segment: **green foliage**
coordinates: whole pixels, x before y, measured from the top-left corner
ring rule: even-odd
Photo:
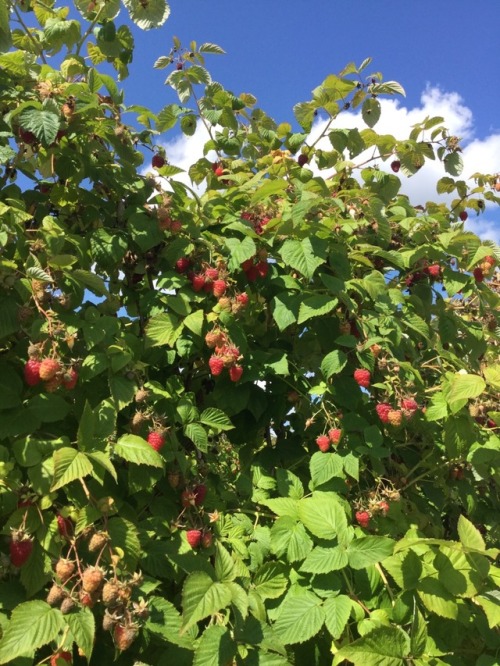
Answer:
[[[116,80],[127,76],[135,45],[129,27],[119,24],[120,2],[76,2],[81,23],[48,3],[0,1],[0,397],[0,664],[41,665],[65,650],[79,663],[281,666],[303,664],[494,666],[500,649],[498,486],[500,463],[498,247],[463,229],[463,212],[482,214],[486,204],[500,204],[496,177],[483,173],[463,181],[459,139],[448,134],[442,118],[424,118],[405,141],[375,132],[385,96],[405,94],[400,84],[367,72],[371,59],[329,77],[293,109],[298,127],[269,118],[249,93],[235,94],[212,80],[204,59],[225,52],[215,43],[181,45],[179,39],[153,66],[166,71],[166,83],[179,98],[156,114],[141,106],[126,107]],[[382,167],[396,161],[405,175],[415,174],[429,159],[441,162],[445,174],[435,186],[452,201],[417,207],[400,191],[400,178]],[[207,129],[204,156],[189,167],[192,187],[174,178],[183,171],[165,156],[166,133],[177,126],[186,136]],[[133,23],[146,30],[163,25],[171,11],[164,0],[123,2]],[[358,110],[366,128],[343,130],[332,122],[349,108]],[[311,143],[308,134],[317,115],[327,119],[321,136]]]

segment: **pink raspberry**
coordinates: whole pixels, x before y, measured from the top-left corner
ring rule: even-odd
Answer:
[[[235,365],[229,368],[229,376],[232,382],[238,382],[240,379],[243,373],[243,367],[239,365]]]
[[[366,369],[361,368],[354,371],[354,378],[358,385],[365,388],[369,388],[371,381],[371,372]]]
[[[328,436],[326,435],[321,435],[316,438],[316,443],[321,452],[327,452],[330,447],[330,440]]]
[[[370,514],[366,511],[357,511],[355,515],[356,520],[361,527],[366,528],[369,526],[370,520]]]
[[[376,411],[380,419],[383,423],[387,423],[388,421],[388,414],[392,409],[391,405],[387,403],[381,403],[376,405]]]
[[[154,450],[159,451],[162,449],[165,444],[165,437],[161,433],[156,431],[151,431],[147,437],[147,441]]]
[[[212,375],[217,376],[221,374],[224,368],[224,360],[220,356],[212,355],[209,360],[209,364],[210,370]]]
[[[338,428],[334,428],[334,429],[329,430],[328,434],[330,441],[334,446],[338,445],[341,439],[342,435],[342,431]]]
[[[189,544],[193,549],[199,547],[201,543],[202,539],[202,534],[201,530],[195,529],[187,530],[186,533],[187,540]]]
[[[34,386],[38,384],[41,380],[40,375],[40,370],[41,362],[33,359],[29,359],[26,363],[24,367],[24,377],[25,381],[28,386]]]

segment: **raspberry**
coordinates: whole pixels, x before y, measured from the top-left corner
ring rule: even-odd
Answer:
[[[424,270],[424,272],[432,278],[435,279],[439,278],[441,274],[441,266],[438,264],[434,264],[427,266]]]
[[[253,266],[254,268],[254,258],[250,258],[242,263],[241,266],[242,270],[245,272],[246,272],[252,268]]]
[[[219,271],[217,268],[209,267],[205,269],[204,275],[205,281],[207,281],[211,282],[216,281],[219,277]]]
[[[175,271],[180,274],[186,273],[189,268],[191,263],[188,257],[181,257],[176,261],[175,266]]]
[[[269,264],[265,261],[260,261],[255,267],[259,276],[262,278],[265,278],[268,272],[269,268]]]
[[[236,296],[236,301],[240,304],[245,306],[248,304],[249,298],[247,293],[245,292],[241,293]]]
[[[237,382],[240,380],[243,373],[243,367],[239,365],[235,365],[229,368],[229,376],[232,382]]]
[[[102,591],[102,601],[105,606],[112,606],[117,604],[120,599],[120,590],[118,585],[116,581],[109,581],[104,584]]]
[[[342,431],[336,428],[334,429],[329,430],[328,435],[330,441],[334,446],[338,445],[341,439],[342,435]]]
[[[482,270],[480,267],[476,267],[473,272],[473,275],[477,283],[478,282],[482,282],[484,279],[484,275]]]
[[[391,409],[388,413],[387,415],[387,419],[388,423],[396,427],[401,425],[403,418],[403,412],[400,410],[395,410]]]
[[[465,211],[461,211],[459,215],[460,220],[464,222],[468,219],[468,213]]]
[[[118,617],[106,610],[104,614],[102,623],[102,627],[104,631],[112,631],[117,623],[119,619]]]
[[[65,389],[70,390],[74,389],[77,383],[78,379],[78,375],[77,371],[72,367],[68,372],[65,373],[63,378],[62,383]]]
[[[106,532],[102,531],[97,531],[99,532],[94,533],[91,538],[88,545],[88,550],[91,552],[97,552],[101,550],[109,541],[109,536]]]
[[[208,332],[205,337],[205,341],[206,345],[210,348],[215,348],[215,347],[223,345],[225,340],[225,336],[223,332],[219,329],[215,329]]]
[[[127,650],[132,644],[136,638],[138,634],[138,629],[136,625],[130,624],[123,625],[121,624],[115,624],[114,631],[113,635],[115,644],[117,649],[121,651]]]
[[[371,373],[367,370],[362,368],[354,370],[354,378],[358,385],[365,388],[369,388],[371,381]]]
[[[155,154],[152,158],[152,167],[156,169],[160,169],[161,168],[165,165],[165,161],[164,157],[159,154]]]
[[[401,162],[398,160],[394,160],[391,164],[391,168],[394,173],[395,173],[399,172],[401,166]]]
[[[62,614],[67,614],[71,612],[75,606],[75,601],[70,597],[66,597],[62,602],[60,608]]]
[[[59,514],[56,519],[57,521],[58,530],[60,535],[67,538],[73,534],[74,527],[73,522],[70,518],[66,518]]]
[[[41,380],[40,374],[40,370],[41,362],[34,359],[29,359],[26,363],[24,367],[24,377],[25,381],[28,386],[34,386],[38,384]]]
[[[401,406],[404,416],[408,419],[412,418],[418,409],[418,404],[414,399],[410,398],[406,398],[401,401]]]
[[[187,530],[186,533],[187,540],[189,544],[193,549],[199,547],[201,543],[202,538],[202,534],[201,530],[195,529]]]
[[[82,586],[85,592],[91,593],[96,592],[100,588],[103,583],[104,579],[103,571],[98,567],[91,567],[86,568],[82,575]]]
[[[218,306],[223,310],[228,311],[230,311],[232,307],[231,299],[228,297],[222,296],[224,297],[219,298],[218,302]]]
[[[190,506],[194,506],[195,504],[195,493],[188,489],[185,489],[181,494],[181,502],[183,507],[186,508]]]
[[[205,533],[204,531],[201,540],[201,544],[203,548],[208,548],[212,545],[213,541],[213,535],[211,532],[207,531]]]
[[[66,559],[62,558],[57,561],[55,568],[56,575],[62,583],[64,583],[69,580],[72,576],[75,570],[75,564],[73,561]]]
[[[162,449],[166,442],[165,438],[161,433],[156,431],[151,431],[147,437],[147,441],[154,450],[159,451]]]
[[[202,505],[206,496],[207,490],[207,489],[206,485],[202,484],[200,484],[195,487],[193,491],[194,497],[194,502],[196,506]]]
[[[382,350],[382,347],[376,343],[370,346],[370,350],[375,358],[378,358],[379,355]]]
[[[213,282],[213,293],[215,297],[219,298],[224,295],[225,292],[227,288],[227,285],[225,281],[226,280],[218,279]]]
[[[302,153],[298,156],[297,161],[299,165],[301,167],[308,163],[308,156]]]
[[[370,520],[370,514],[366,511],[357,511],[355,515],[356,520],[361,527],[366,528],[369,526]]]
[[[47,603],[52,606],[59,606],[66,597],[67,596],[65,590],[61,586],[57,584],[53,584],[48,593],[46,599]]]
[[[148,420],[146,415],[142,411],[138,411],[136,412],[135,412],[131,420],[131,428],[133,432],[138,432],[140,429],[143,423]]]
[[[12,539],[9,545],[10,560],[12,565],[16,567],[22,567],[30,557],[33,549],[33,541],[29,535],[21,530],[14,530],[12,534]]]
[[[50,358],[46,358],[41,361],[39,371],[39,375],[42,380],[45,381],[52,379],[59,372],[61,368],[60,363],[56,359]]]
[[[328,436],[326,435],[321,435],[316,438],[316,443],[321,452],[327,452],[330,447],[330,440]]]
[[[67,651],[59,651],[50,656],[50,666],[63,666],[64,662],[71,664],[72,662],[72,654]]]
[[[193,275],[191,281],[194,292],[198,292],[202,290],[205,284],[205,278],[201,275]]]
[[[45,388],[46,392],[51,393],[55,392],[61,385],[62,383],[62,378],[59,376],[55,376],[45,382]]]
[[[382,513],[385,517],[389,511],[390,507],[389,503],[383,500],[378,503],[378,505],[379,509]]]
[[[392,407],[387,403],[380,403],[376,405],[376,411],[380,419],[383,423],[387,423],[388,421],[388,414],[391,410],[392,412]]]
[[[148,390],[143,388],[137,390],[134,397],[136,402],[142,402],[146,401],[150,394]]]
[[[492,266],[494,266],[496,263],[496,258],[490,255],[486,255],[488,256],[484,257],[484,261],[488,263]]]
[[[220,356],[212,355],[209,360],[209,364],[210,370],[212,375],[217,376],[221,374],[224,368],[224,361]]]
[[[224,170],[223,166],[218,163],[214,163],[212,166],[212,170],[215,176],[218,177],[222,176],[224,172]]]
[[[252,265],[250,268],[245,271],[245,274],[249,282],[252,282],[256,281],[260,274],[259,271],[256,266]]]

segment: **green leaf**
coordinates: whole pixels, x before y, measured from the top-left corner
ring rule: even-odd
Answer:
[[[51,489],[52,492],[64,486],[77,479],[82,479],[93,471],[93,465],[85,454],[69,447],[64,447],[54,452],[53,456],[54,470],[54,477]]]
[[[381,561],[392,554],[394,549],[394,541],[387,537],[369,536],[355,539],[351,541],[348,547],[348,553],[349,565],[354,569],[363,569]]]
[[[234,427],[228,416],[223,411],[216,408],[207,408],[200,414],[200,422],[218,432],[232,430]]]
[[[446,400],[449,405],[460,400],[465,400],[476,397],[482,394],[486,388],[486,384],[482,377],[472,374],[465,374],[455,373],[455,374],[450,383],[449,388],[446,394]]]
[[[136,567],[138,562],[143,555],[138,530],[135,524],[118,516],[115,516],[109,519],[107,529],[114,549],[120,549],[123,553],[123,559],[125,566],[132,570]]]
[[[98,296],[109,296],[105,282],[101,277],[91,272],[80,269],[76,269],[71,271],[70,277],[77,282]]]
[[[460,176],[463,170],[463,158],[459,152],[455,152],[447,154],[443,161],[445,171],[453,176]]]
[[[184,435],[190,439],[200,451],[206,452],[208,449],[208,436],[206,431],[203,426],[199,423],[189,423],[184,426]]]
[[[142,438],[138,436],[130,434],[124,434],[117,442],[114,447],[114,453],[130,463],[139,464],[162,468],[164,464],[162,456],[155,450]]]
[[[106,453],[102,451],[95,451],[91,452],[87,452],[87,455],[90,460],[94,462],[108,472],[116,482],[118,482],[118,478],[116,470],[111,461],[110,456]]]
[[[310,467],[311,479],[315,488],[335,477],[343,477],[343,460],[338,454],[331,452],[324,453],[319,451],[314,453],[310,460]]]
[[[310,591],[306,591],[296,596],[289,593],[281,605],[279,614],[273,627],[275,634],[280,641],[285,644],[290,644],[301,643],[308,640],[319,633],[325,619],[325,614],[322,605],[322,600]]]
[[[321,371],[325,379],[329,379],[332,375],[340,373],[346,365],[348,360],[346,354],[340,350],[334,350],[325,356],[321,364]]]
[[[286,469],[279,468],[276,473],[277,484],[279,493],[283,496],[298,500],[304,496],[304,488],[302,483],[298,476],[297,476],[292,472]]]
[[[133,401],[136,389],[134,381],[120,375],[110,375],[108,382],[109,384],[111,394],[113,398],[115,408],[119,411],[128,405]]]
[[[7,0],[0,0],[0,52],[5,52],[9,50],[12,44],[12,38],[10,28],[9,9],[9,5],[7,4]]]
[[[131,19],[138,27],[144,30],[148,30],[162,26],[168,18],[170,14],[170,8],[166,0],[147,0],[146,2],[139,0],[123,0],[124,4],[128,11]]]
[[[332,539],[345,533],[347,528],[347,519],[343,508],[339,501],[330,493],[315,492],[312,497],[300,500],[299,505],[299,513],[301,521],[312,534],[320,538],[327,539]]]
[[[324,602],[325,621],[325,625],[332,636],[336,640],[340,638],[348,621],[351,611],[353,603],[349,597],[345,595],[337,595],[339,596],[329,598]]]
[[[411,653],[412,657],[419,657],[423,655],[426,647],[428,634],[427,631],[427,625],[415,602],[410,637],[411,639]]]
[[[485,550],[486,546],[483,538],[479,530],[464,516],[461,514],[459,515],[457,528],[460,541],[464,547],[479,550]]]
[[[340,546],[326,548],[318,546],[309,554],[301,566],[300,570],[310,573],[321,574],[329,573],[333,571],[339,570],[347,566],[348,562],[348,556],[345,548]]]
[[[200,45],[198,50],[200,53],[204,53],[217,54],[221,55],[226,53],[221,47],[213,43],[208,43],[208,42],[201,45]]]
[[[40,141],[47,147],[55,141],[60,125],[60,120],[59,116],[49,111],[41,109],[29,109],[20,113],[19,120],[21,125],[24,129],[32,132],[36,137]]]
[[[313,236],[311,236],[300,241],[291,239],[285,241],[280,251],[280,254],[285,264],[293,268],[309,279],[312,277],[316,269],[325,262],[327,245],[324,241]]]
[[[217,581],[222,582],[229,582],[234,580],[235,576],[235,570],[234,561],[228,551],[221,543],[217,542],[216,546],[215,565],[215,572]]]
[[[297,321],[300,306],[302,298],[300,294],[296,294],[283,292],[273,298],[272,303],[273,317],[280,331],[284,331],[289,326],[293,324]]]
[[[481,606],[487,618],[488,624],[491,629],[500,626],[500,594],[497,590],[486,592],[484,594],[474,597],[474,601]]]
[[[350,661],[356,666],[405,666],[410,650],[410,640],[406,633],[398,627],[379,627],[372,630],[367,635],[340,649],[335,656],[335,664],[340,663],[344,658]]]
[[[162,313],[151,318],[146,327],[145,334],[146,344],[151,347],[166,345],[173,347],[176,341],[182,332],[183,322],[173,315],[168,313]]]
[[[43,601],[28,601],[17,606],[14,610],[0,641],[0,664],[5,664],[22,655],[29,656],[34,654],[35,650],[57,639],[59,632],[63,630],[65,625],[64,617],[59,609],[53,608]]]
[[[299,501],[291,498],[276,498],[272,499],[264,499],[259,502],[269,508],[274,513],[279,516],[288,516],[295,519],[299,518],[299,513],[298,509],[299,505]]]
[[[182,595],[183,617],[183,631],[185,631],[199,621],[207,617],[216,613],[227,606],[231,603],[231,589],[223,583],[214,582],[207,573],[198,571],[191,574],[186,578],[183,588]]]
[[[430,611],[438,615],[452,620],[456,620],[458,616],[458,606],[453,595],[449,593],[445,586],[439,580],[427,577],[419,581],[417,585],[418,594],[425,607]]]
[[[235,271],[239,269],[242,263],[255,256],[256,252],[256,246],[254,240],[249,237],[245,237],[242,241],[235,238],[225,238],[224,242],[230,253],[230,257],[228,266],[230,270]]]
[[[77,646],[81,649],[86,658],[90,661],[94,644],[95,632],[95,621],[94,616],[90,609],[86,607],[80,607],[78,612],[73,612],[64,616],[65,621],[67,622],[70,628]]]
[[[372,97],[367,97],[364,101],[362,107],[362,116],[363,120],[370,128],[374,127],[380,118],[381,112],[381,107],[380,102],[376,99]]]
[[[156,635],[166,639],[170,642],[180,646],[190,648],[193,642],[189,631],[182,635],[181,634],[182,619],[180,614],[172,603],[161,597],[154,597],[149,600],[150,615],[145,626],[148,631]]]
[[[326,314],[336,307],[338,300],[335,298],[325,295],[316,295],[305,299],[302,302],[299,309],[298,319],[298,323],[301,324],[312,318]]]
[[[227,664],[234,663],[233,658],[236,653],[236,645],[232,639],[228,628],[218,625],[213,625],[207,627],[200,639],[194,655],[193,666],[220,666],[220,664]]]
[[[303,560],[308,554],[312,548],[313,544],[303,525],[289,516],[284,516],[277,519],[271,530],[271,547],[273,552],[279,557],[286,555],[289,562],[293,562]]]
[[[283,564],[275,562],[265,562],[255,573],[252,584],[255,591],[259,594],[262,599],[275,599],[280,597],[285,591],[288,585],[288,570]]]

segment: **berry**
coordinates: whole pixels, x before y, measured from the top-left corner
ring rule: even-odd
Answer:
[[[195,496],[193,492],[191,490],[185,489],[181,494],[181,503],[184,508],[186,508],[190,506],[194,506],[195,502]]]
[[[155,154],[152,158],[152,167],[156,169],[158,169],[162,168],[165,164],[165,160],[163,156],[159,154]]]
[[[216,168],[213,169],[213,171],[216,177],[219,177],[223,175],[224,171],[223,167],[219,165],[216,165]]]
[[[176,70],[179,71],[183,69],[183,63],[181,62],[177,62],[176,66]]]
[[[219,273],[218,269],[210,267],[209,267],[205,270],[204,277],[205,277],[205,281],[209,281],[211,282],[218,279],[219,275]]]
[[[391,410],[392,412],[392,407],[387,403],[379,403],[376,407],[376,412],[380,419],[383,423],[387,423],[388,421],[388,414]]]
[[[301,167],[308,163],[308,156],[302,153],[298,156],[297,161],[299,165]]]
[[[358,385],[365,388],[369,388],[371,381],[371,373],[367,370],[362,368],[354,370],[354,378]]]
[[[73,522],[70,518],[66,518],[59,514],[56,519],[57,521],[58,530],[60,535],[67,538],[72,535],[74,526]]]
[[[240,304],[245,306],[248,304],[249,298],[247,293],[244,292],[239,294],[236,297],[236,301]]]
[[[209,360],[209,364],[210,370],[212,375],[217,376],[221,374],[224,368],[224,361],[220,356],[212,355]]]
[[[262,278],[265,278],[268,272],[269,268],[269,264],[265,261],[260,261],[255,267],[259,276]]]
[[[118,585],[116,581],[109,581],[104,584],[102,591],[102,601],[105,606],[111,606],[116,605],[120,598],[120,590]]]
[[[202,484],[200,484],[195,487],[193,491],[194,497],[194,502],[196,506],[202,505],[206,496],[207,490],[207,489],[206,485]]]
[[[77,371],[72,367],[69,371],[64,374],[62,381],[64,388],[68,390],[73,390],[77,383],[78,379],[78,375]]]
[[[370,520],[370,514],[366,511],[357,511],[355,515],[356,520],[361,527],[366,528],[369,526]]]
[[[225,336],[223,332],[219,329],[215,329],[208,332],[205,337],[205,342],[208,347],[212,349],[223,344],[225,340]]]
[[[403,412],[400,410],[395,410],[391,409],[387,414],[387,422],[392,425],[396,427],[400,426],[402,422],[403,418]]]
[[[136,393],[134,397],[136,402],[142,402],[146,401],[150,394],[148,390],[144,388],[139,388]]]
[[[49,393],[53,393],[54,392],[61,386],[62,382],[62,377],[57,375],[49,379],[45,384],[45,391]]]
[[[247,271],[254,266],[254,260],[255,259],[251,258],[242,263],[241,266],[242,270],[245,272]]]
[[[202,538],[202,534],[201,530],[196,529],[186,530],[186,537],[189,544],[193,549],[199,547],[201,543]]]
[[[386,516],[389,511],[390,507],[390,505],[384,500],[383,500],[378,503],[378,507],[384,516]]]
[[[82,577],[82,584],[83,588],[86,592],[91,593],[95,592],[102,586],[104,579],[104,575],[102,569],[96,567],[90,566],[83,572]]]
[[[437,279],[440,277],[441,273],[441,266],[438,264],[434,264],[427,266],[423,271],[433,279]]]
[[[93,594],[82,589],[80,589],[79,596],[79,600],[82,605],[89,608],[93,608],[95,604],[97,599],[96,598]]]
[[[75,606],[75,601],[70,597],[66,597],[62,602],[60,606],[61,613],[63,614],[67,614],[71,612]]]
[[[12,565],[16,567],[22,567],[30,557],[33,549],[33,540],[25,533],[20,530],[18,531],[14,531],[12,535],[12,539],[9,545],[10,560]]]
[[[232,382],[237,382],[240,380],[243,373],[243,367],[239,365],[235,365],[229,368],[229,376]]]
[[[215,297],[219,298],[224,295],[225,292],[227,288],[227,284],[225,280],[219,279],[218,279],[213,282],[213,293]]]
[[[31,359],[26,362],[24,369],[24,377],[25,381],[28,386],[34,386],[38,384],[41,380],[40,375],[40,370],[41,362],[35,359]]]
[[[72,561],[64,558],[60,558],[55,566],[55,571],[56,575],[62,583],[67,582],[72,576],[75,570],[75,563]]]
[[[48,593],[46,599],[47,603],[52,606],[59,606],[66,597],[66,593],[64,589],[58,584],[53,584]]]
[[[326,435],[321,435],[316,438],[316,443],[321,452],[327,452],[330,447],[330,440],[328,436]]]
[[[409,419],[413,416],[418,409],[419,408],[417,403],[414,399],[410,398],[406,398],[401,401],[401,408],[405,417]]]
[[[164,436],[160,432],[152,431],[147,435],[147,441],[150,445],[155,451],[160,451],[164,446],[166,441]]]
[[[477,283],[478,282],[482,282],[484,279],[484,275],[482,270],[480,267],[476,267],[473,272],[473,275]]]
[[[191,263],[188,257],[181,257],[176,261],[175,266],[175,271],[180,274],[186,273],[189,268]]]
[[[204,531],[201,540],[201,544],[203,548],[210,548],[213,542],[213,535],[211,532],[207,531],[205,533]]]
[[[468,213],[464,210],[460,212],[459,217],[461,221],[465,222],[468,218]]]
[[[109,541],[109,536],[106,532],[102,531],[97,531],[99,532],[94,533],[91,538],[88,544],[88,550],[91,552],[99,552]]]
[[[136,638],[138,633],[138,629],[136,625],[128,624],[126,625],[116,624],[114,628],[114,641],[116,646],[118,650],[123,651],[127,650],[129,648]]]
[[[486,262],[493,266],[496,264],[496,258],[490,255],[488,255],[484,257],[484,262]]]
[[[72,664],[72,654],[67,651],[60,651],[50,656],[50,666],[63,666],[64,663]]]
[[[370,350],[374,357],[377,358],[380,354],[382,350],[382,347],[376,343],[370,346]]]
[[[245,274],[249,282],[253,282],[256,281],[260,274],[259,271],[256,266],[252,265],[251,267],[246,270],[245,269]]]
[[[391,164],[390,166],[394,173],[400,172],[399,171],[401,166],[401,162],[398,160],[394,160]]]
[[[59,363],[56,359],[50,358],[46,358],[41,361],[39,371],[39,375],[42,380],[46,381],[54,378],[56,374],[60,371],[61,367]]]
[[[202,290],[205,284],[205,280],[204,276],[200,275],[193,275],[193,276],[191,280],[193,289],[196,293]]]
[[[338,445],[341,439],[342,435],[342,431],[338,428],[334,428],[334,429],[329,430],[328,435],[330,441],[334,446]]]

